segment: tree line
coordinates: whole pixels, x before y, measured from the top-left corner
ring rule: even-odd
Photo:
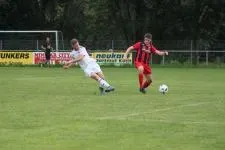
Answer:
[[[68,39],[75,37],[81,40],[89,40],[93,41],[106,40],[104,39],[110,40],[114,39],[118,40],[135,41],[142,39],[144,33],[149,32],[153,33],[153,38],[159,40],[191,40],[195,41],[200,40],[204,40],[211,44],[215,43],[216,41],[225,39],[225,13],[224,0],[143,0],[6,0],[5,4],[0,5],[0,30],[45,30],[49,29],[60,30],[63,32],[65,38]]]

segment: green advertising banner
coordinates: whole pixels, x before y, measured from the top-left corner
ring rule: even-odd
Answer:
[[[92,56],[95,60],[96,58],[96,62],[101,65],[108,65],[112,64],[120,66],[123,65],[132,65],[132,54],[130,54],[128,55],[128,59],[126,60],[123,59],[125,53],[123,52],[95,52],[91,54],[93,55]]]

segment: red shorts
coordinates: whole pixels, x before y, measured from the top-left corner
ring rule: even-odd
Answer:
[[[146,64],[139,62],[135,62],[135,67],[137,68],[141,66],[143,66],[144,70],[144,74],[151,74],[152,73],[151,68],[148,64]]]

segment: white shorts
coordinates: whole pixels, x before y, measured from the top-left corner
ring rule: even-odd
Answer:
[[[85,75],[89,77],[94,73],[98,73],[102,72],[102,71],[99,65],[95,62],[91,62],[91,64],[90,62],[84,70]]]

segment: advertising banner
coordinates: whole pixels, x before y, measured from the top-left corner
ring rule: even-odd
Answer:
[[[127,58],[126,62],[123,58],[124,56],[124,52],[95,52],[91,54],[93,55],[92,56],[95,60],[96,58],[97,63],[101,65],[105,65],[109,64],[120,65],[128,64],[132,65],[132,56],[131,52],[128,56],[128,60]]]
[[[33,64],[33,53],[31,52],[11,52],[3,51],[5,52],[0,52],[0,63],[3,64]]]
[[[11,52],[3,51],[5,52],[0,52],[0,64],[36,64],[45,63],[46,59],[45,58],[45,53],[43,52]],[[98,64],[103,65],[117,65],[132,64],[132,54],[130,54],[129,53],[127,61],[123,60],[124,54],[123,52],[95,52],[90,54],[90,56],[94,58]],[[51,55],[50,63],[53,64],[63,64],[67,61],[71,60],[70,52],[52,52]]]
[[[50,63],[53,64],[62,64],[66,62],[67,61],[71,60],[70,53],[71,52],[52,52],[51,55]],[[35,52],[33,53],[34,57],[33,55],[34,59],[34,64],[44,63],[46,61],[44,52]]]

